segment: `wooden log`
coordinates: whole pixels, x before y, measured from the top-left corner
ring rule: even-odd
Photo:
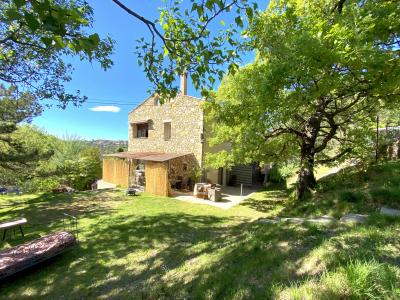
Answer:
[[[73,246],[76,242],[74,235],[68,232],[60,231],[31,241],[0,252],[0,279],[4,278],[27,268],[42,262],[63,252]]]

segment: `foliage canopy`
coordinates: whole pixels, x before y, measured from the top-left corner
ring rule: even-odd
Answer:
[[[364,1],[287,0],[271,2],[267,11],[255,18],[249,30],[250,41],[247,46],[258,50],[255,62],[241,68],[236,74],[225,77],[213,100],[208,103],[209,118],[213,120],[214,143],[231,142],[233,152],[221,153],[211,158],[218,164],[235,162],[285,160],[291,157],[300,157],[299,187],[298,193],[301,197],[307,189],[315,187],[314,165],[333,162],[361,152],[371,134],[371,121],[381,109],[396,105],[399,98],[400,70],[399,50],[400,8],[397,1]]]

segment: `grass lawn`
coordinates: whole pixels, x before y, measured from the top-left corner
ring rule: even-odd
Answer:
[[[378,186],[362,187],[366,197],[346,202],[341,192],[355,193],[344,185],[347,178],[339,180],[330,178],[340,187],[335,193],[326,180],[313,199],[300,203],[291,201],[285,191],[274,190],[260,192],[250,199],[228,210],[144,194],[129,198],[119,191],[106,191],[84,192],[71,195],[57,195],[45,194],[14,196],[0,196],[0,221],[23,216],[29,220],[24,238],[17,236],[0,244],[0,248],[6,248],[62,228],[61,215],[65,211],[79,217],[80,242],[77,247],[41,265],[22,272],[0,283],[0,299],[86,299],[90,298],[109,299],[345,299],[400,299],[400,219],[385,218],[373,213],[368,223],[356,226],[340,225],[321,226],[288,224],[264,224],[256,221],[259,217],[319,215],[326,213],[334,215],[348,211],[359,212],[374,212],[371,197],[375,197]],[[381,172],[391,172],[400,167],[396,165]],[[367,187],[376,192],[372,196],[366,192]],[[380,185],[380,189],[388,189],[392,187]],[[390,203],[397,204],[393,198]]]

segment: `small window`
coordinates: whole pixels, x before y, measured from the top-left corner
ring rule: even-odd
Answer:
[[[171,139],[171,122],[164,122],[164,140],[167,141]]]
[[[137,124],[137,138],[148,138],[148,124],[146,123],[142,124]]]
[[[183,170],[185,173],[188,169],[188,164],[187,163],[183,163]]]
[[[160,99],[159,98],[155,98],[154,101],[154,105],[156,106],[160,106]]]

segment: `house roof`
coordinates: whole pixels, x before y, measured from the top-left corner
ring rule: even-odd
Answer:
[[[105,157],[115,157],[131,159],[135,159],[147,161],[163,162],[166,161],[191,154],[192,153],[175,153],[153,152],[131,152],[127,151],[129,152],[122,152],[110,154],[102,155]]]

